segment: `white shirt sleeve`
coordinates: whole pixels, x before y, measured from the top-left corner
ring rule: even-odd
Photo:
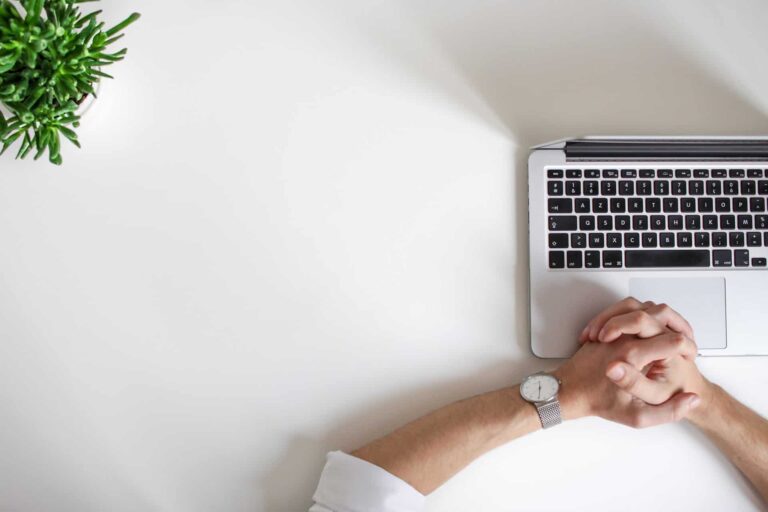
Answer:
[[[315,503],[308,512],[420,512],[424,510],[426,498],[410,485],[380,467],[358,458],[339,451],[329,453],[316,491],[313,497]]]

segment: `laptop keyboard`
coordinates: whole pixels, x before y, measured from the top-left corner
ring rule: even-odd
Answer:
[[[768,196],[768,169],[725,168],[709,169],[678,168],[630,169],[613,168],[599,169],[551,168],[547,172],[548,242],[548,265],[550,269],[692,268],[696,269],[743,268],[766,268],[768,253],[768,212],[765,207]]]

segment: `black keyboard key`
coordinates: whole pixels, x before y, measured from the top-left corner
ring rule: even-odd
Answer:
[[[554,216],[549,216],[548,222],[550,231],[577,231],[577,216],[565,215],[560,215],[556,216],[552,215]]]
[[[616,195],[617,182],[612,180],[605,180],[600,183],[600,192],[602,196],[611,196]]]
[[[566,170],[566,177],[572,179],[577,179],[582,177],[582,171],[579,169],[570,169]]]
[[[735,229],[735,215],[720,215],[720,229],[725,230],[730,230]]]
[[[751,262],[753,267],[766,267],[766,266],[768,262],[765,257],[762,257],[758,258],[752,258]]]
[[[666,213],[675,213],[679,211],[679,206],[678,199],[673,197],[667,197],[662,200],[663,206],[663,211]]]
[[[708,178],[709,176],[709,170],[707,169],[695,169],[693,175],[697,178]]]
[[[632,218],[632,225],[634,230],[643,231],[648,229],[649,223],[648,216],[644,215],[633,215]]]
[[[689,230],[697,230],[701,229],[701,217],[698,215],[685,215],[685,228]]]
[[[691,247],[693,244],[693,237],[692,233],[688,232],[681,232],[677,234],[677,247]]]
[[[660,198],[645,198],[645,204],[646,212],[651,213],[656,213],[661,212],[661,202]]]
[[[585,268],[600,268],[600,251],[585,251],[585,259],[584,257]]]
[[[718,228],[719,224],[718,217],[715,215],[703,215],[703,229],[709,230],[713,230]]]
[[[595,169],[588,169],[584,171],[584,174],[585,178],[599,178],[600,176],[600,171]]]
[[[655,180],[654,183],[654,195],[658,196],[662,196],[669,195],[669,181],[665,180]]]
[[[756,192],[756,182],[753,180],[741,180],[740,185],[741,195],[754,195]]]
[[[680,211],[687,213],[692,213],[696,211],[696,202],[694,198],[680,198]]]
[[[623,198],[611,198],[610,203],[611,213],[624,213],[626,210],[626,200]]]
[[[623,169],[621,172],[621,177],[624,178],[636,178],[637,176],[637,171],[634,169]]]
[[[636,191],[637,195],[644,196],[648,196],[652,194],[652,182],[645,180],[639,180],[636,184]]]
[[[683,229],[683,217],[680,215],[671,215],[667,217],[668,229],[673,230],[679,230]]]
[[[728,243],[727,234],[723,232],[713,232],[712,235],[712,247],[727,247]]]
[[[732,247],[743,247],[745,244],[744,233],[736,231],[729,233],[729,245]]]
[[[673,180],[671,183],[672,194],[677,196],[682,195],[687,195],[687,186],[685,181],[679,180]]]
[[[678,178],[690,178],[691,176],[691,170],[689,169],[679,169],[675,170],[675,177]]]
[[[609,248],[620,248],[622,245],[622,237],[620,233],[609,233],[606,238],[606,246]]]
[[[609,231],[613,229],[613,218],[609,215],[601,215],[597,217],[597,229],[601,231]]]
[[[563,196],[563,181],[548,181],[548,194],[552,196]]]
[[[725,180],[723,183],[723,188],[724,194],[729,195],[735,195],[739,193],[738,181],[734,180]]]
[[[694,245],[697,247],[710,247],[710,234],[707,232],[698,232],[694,234]]]
[[[659,169],[657,173],[658,177],[661,178],[669,178],[673,177],[673,173],[671,169]]]
[[[657,247],[658,243],[657,238],[657,233],[653,232],[642,233],[642,246],[648,248]]]
[[[605,198],[596,198],[592,200],[592,207],[594,213],[608,213],[608,200]]]
[[[720,195],[722,192],[722,185],[720,181],[710,180],[712,181],[707,181],[706,186],[707,195]]]
[[[748,202],[747,198],[741,197],[735,197],[732,201],[732,210],[735,212],[744,212],[748,211]]]
[[[715,178],[723,178],[727,177],[727,173],[725,169],[713,169],[711,172],[712,177]]]
[[[660,233],[659,238],[659,243],[661,247],[674,247],[675,243],[675,237],[673,233],[664,232],[666,233]]]
[[[730,169],[729,172],[729,177],[734,178],[741,178],[745,177],[745,170],[743,169]]]
[[[625,251],[626,263],[627,268],[642,268],[697,267],[708,267],[710,264],[710,255],[708,250],[702,250],[693,249],[689,250],[629,250]]]
[[[577,196],[581,195],[581,182],[576,180],[567,180],[565,187],[566,195],[571,196]]]
[[[666,217],[662,215],[651,215],[650,218],[650,223],[651,229],[658,231],[666,229]]]
[[[749,230],[753,229],[752,215],[738,215],[736,220],[737,224],[737,228],[741,230]]]
[[[636,248],[640,246],[640,235],[637,233],[624,233],[624,246],[628,248]]]
[[[574,200],[574,213],[590,213],[590,200],[586,198],[578,198]]]
[[[548,201],[548,209],[549,213],[572,213],[573,207],[572,200],[569,198],[549,198]]]
[[[549,251],[549,268],[554,269],[559,269],[564,268],[565,260],[565,251]]]
[[[696,196],[704,194],[704,182],[700,180],[691,180],[688,185],[690,195],[696,195]]]
[[[655,170],[653,169],[640,169],[639,172],[639,177],[644,178],[654,178],[655,176]]]
[[[602,174],[603,178],[617,178],[619,174],[617,169],[603,169]]]
[[[603,268],[622,268],[622,251],[605,251],[602,253],[603,261]]]
[[[568,235],[563,233],[564,234],[554,233],[548,234],[549,248],[556,249],[568,248]]]
[[[768,229],[768,215],[755,215],[754,223],[755,227],[755,229],[763,230]]]
[[[547,174],[548,178],[562,178],[563,176],[563,171],[560,169],[548,169]]]
[[[761,212],[765,211],[765,199],[762,197],[753,197],[749,199],[750,209],[751,212]]]
[[[589,248],[602,248],[605,246],[604,235],[603,233],[591,233],[589,236]]]
[[[583,184],[584,195],[589,196],[597,196],[599,192],[599,182],[590,180],[585,180]]]
[[[634,195],[634,182],[626,180],[619,181],[619,194],[623,196],[629,196]]]
[[[763,177],[763,174],[762,169],[751,169],[747,170],[747,176],[750,178],[759,178]]]
[[[583,233],[573,233],[570,235],[571,245],[572,248],[581,249],[586,248],[587,242],[587,234]]]
[[[762,180],[758,181],[758,193],[761,195],[768,195],[768,180]]]
[[[751,247],[757,247],[762,246],[762,235],[758,232],[748,232],[747,235],[747,245]]]
[[[631,226],[631,221],[629,215],[618,215],[614,217],[615,228],[618,230],[629,230]]]
[[[766,233],[763,233],[763,245],[767,247],[768,247],[768,232],[764,232]]]
[[[591,215],[583,215],[579,217],[579,229],[582,231],[591,231],[595,229],[595,217]]]
[[[731,205],[730,198],[724,197],[718,197],[715,201],[715,211],[720,212],[730,212],[730,207]]]
[[[705,198],[699,198],[697,202],[698,204],[698,211],[702,213],[711,212],[713,211],[714,202],[712,198],[707,197]]]
[[[578,269],[583,267],[582,259],[582,251],[567,251],[566,257],[567,255],[566,264],[567,268],[574,269]]]
[[[712,252],[713,266],[718,267],[731,267],[733,263],[732,260],[732,250],[713,250]]]
[[[639,213],[643,212],[643,203],[642,199],[638,198],[629,198],[627,204],[627,208],[629,212],[634,213]]]

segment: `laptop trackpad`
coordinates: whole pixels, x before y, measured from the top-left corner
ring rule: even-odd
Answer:
[[[630,278],[630,294],[640,301],[650,300],[659,303],[666,303],[687,319],[692,326],[698,347],[709,349],[726,348],[725,278]]]

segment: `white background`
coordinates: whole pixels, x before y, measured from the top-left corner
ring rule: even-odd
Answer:
[[[84,150],[64,149],[64,167],[0,158],[0,508],[4,511],[299,511],[307,508],[327,450],[353,448],[429,410],[475,393],[511,384],[530,372],[557,366],[532,357],[527,342],[526,147],[576,134],[765,134],[768,130],[768,4],[760,0],[698,1],[396,1],[111,0],[100,3],[114,22],[136,9],[145,16],[127,32],[128,59],[109,70],[118,79],[107,84],[80,129]],[[759,502],[743,479],[709,443],[685,424],[638,432],[592,418],[524,438],[482,458],[430,497],[429,511],[562,510],[616,511],[679,510],[758,510]],[[768,358],[701,359],[703,372],[763,414],[768,414]]]

